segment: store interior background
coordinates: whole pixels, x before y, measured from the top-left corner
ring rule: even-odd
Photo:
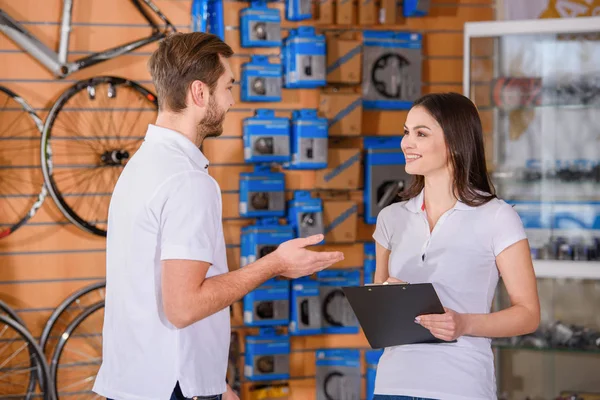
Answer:
[[[0,241],[0,297],[18,312],[34,336],[38,336],[52,310],[66,297],[77,289],[103,279],[105,275],[105,239],[82,231],[68,222],[48,197],[32,220],[12,235]],[[423,93],[450,91],[462,93],[463,65],[463,29],[466,22],[502,19],[500,0],[433,0],[429,15],[417,18],[398,18],[397,24],[385,27],[390,30],[413,31],[423,33]],[[236,104],[227,116],[223,137],[205,141],[204,153],[211,162],[210,173],[219,183],[223,192],[223,222],[230,270],[238,269],[240,260],[240,231],[251,220],[238,217],[238,175],[252,170],[252,166],[243,163],[242,119],[251,116],[256,108],[273,108],[282,116],[290,116],[293,109],[319,107],[321,89],[283,89],[283,102],[261,104],[240,102],[238,84],[234,89]],[[146,66],[149,55],[156,46],[152,45],[77,73],[65,80],[56,79],[27,54],[19,50],[7,37],[0,35],[0,83],[20,94],[32,105],[43,120],[59,95],[77,80],[98,75],[123,76],[154,91]],[[501,358],[500,384],[511,399],[546,399],[548,381],[561,390],[600,391],[600,354],[520,350],[502,350],[497,353]],[[104,0],[100,1],[76,1],[74,9],[74,32],[70,49],[82,52],[105,48],[146,33],[148,29],[135,26],[143,22],[126,0]],[[554,318],[599,329],[600,283],[545,279],[538,282],[544,310],[552,310]],[[354,335],[324,335],[292,337],[291,377],[304,377],[290,380],[290,400],[310,399],[315,397],[315,353],[310,349],[329,348],[368,348],[365,337],[361,333]],[[61,0],[0,0],[0,6],[22,21],[31,21],[26,26],[52,48],[57,48],[57,24],[60,20]],[[358,206],[354,244],[327,244],[324,248],[344,251],[346,259],[335,268],[362,268],[364,259],[363,244],[370,241],[374,226],[363,223],[362,185],[362,168],[356,186],[336,191],[336,198],[354,201]],[[362,112],[362,135],[401,135],[406,111],[366,111]],[[236,53],[230,62],[238,79],[241,64],[250,60],[251,50],[239,47],[239,10],[249,5],[243,2],[225,1],[226,41]],[[189,31],[191,0],[156,0],[157,5],[180,31]],[[310,190],[317,195],[317,171],[285,171],[288,198],[298,189]],[[479,69],[474,70],[473,81],[491,81],[493,48],[476,48]],[[481,111],[488,157],[492,150],[492,113],[487,104],[477,104]],[[360,136],[330,138],[330,148],[361,149]],[[360,32],[360,27],[345,25],[323,25],[316,21],[297,23],[281,18],[285,30],[303,24]],[[242,327],[241,311],[238,303],[234,309],[233,326],[242,334],[256,330]],[[279,50],[270,48],[257,52],[273,55]],[[283,3],[275,2],[272,6],[283,10]],[[253,384],[246,382],[245,391]]]

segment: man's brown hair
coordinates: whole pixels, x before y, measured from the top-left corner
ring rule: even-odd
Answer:
[[[211,94],[215,90],[218,80],[225,71],[219,56],[229,59],[233,54],[233,50],[217,36],[200,32],[190,33],[173,33],[161,41],[157,50],[152,54],[148,63],[148,67],[157,92],[160,109],[167,109],[173,112],[180,112],[186,108],[186,97],[187,91],[193,81],[198,80],[207,85]]]

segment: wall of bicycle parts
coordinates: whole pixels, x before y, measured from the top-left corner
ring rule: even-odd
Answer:
[[[105,270],[105,238],[82,231],[67,221],[49,196],[34,217],[14,233],[0,240],[0,298],[16,309],[34,335],[38,336],[52,311],[62,300],[77,289],[103,279]],[[462,70],[463,26],[466,21],[494,20],[494,0],[433,0],[427,17],[403,17],[399,3],[397,16],[389,12],[383,24],[357,25],[357,18],[362,18],[357,1],[342,7],[343,1],[313,4],[315,18],[295,23],[286,19],[282,1],[268,5],[280,11],[284,38],[294,26],[315,26],[317,33],[327,34],[337,55],[328,49],[328,66],[363,42],[362,30],[375,29],[418,33],[422,35],[421,93],[448,91],[462,92]],[[329,165],[325,171],[284,169],[286,198],[290,200],[295,190],[305,190],[324,201],[324,225],[328,226],[345,211],[352,210],[338,226],[338,233],[331,231],[324,247],[345,251],[345,260],[335,268],[363,271],[364,244],[371,241],[373,225],[365,223],[363,157],[363,137],[400,136],[407,111],[393,110],[368,110],[358,106],[349,117],[355,126],[334,127],[329,136]],[[240,267],[240,230],[254,220],[239,216],[239,176],[254,169],[244,161],[242,122],[260,108],[276,110],[276,116],[290,118],[294,109],[314,109],[330,120],[349,105],[335,95],[359,96],[361,76],[347,66],[338,69],[343,84],[328,84],[326,88],[283,88],[281,101],[262,103],[240,101],[240,85],[234,87],[237,103],[227,118],[223,137],[206,141],[204,151],[211,162],[210,173],[219,181],[223,195],[224,228],[230,270]],[[123,76],[153,90],[146,68],[147,58],[156,45],[151,45],[59,80],[4,36],[0,34],[0,84],[12,89],[33,106],[43,120],[59,95],[80,79],[101,75]],[[105,48],[147,34],[148,28],[129,2],[121,0],[75,1],[72,39],[69,45],[74,57]],[[292,400],[315,398],[315,350],[326,348],[353,348],[361,350],[361,375],[365,374],[364,351],[368,346],[362,334],[325,334],[291,337],[290,390]],[[53,49],[57,48],[62,1],[56,0],[0,0],[0,6]],[[242,66],[255,54],[266,55],[270,63],[278,60],[279,48],[251,49],[240,46],[239,12],[249,3],[228,1],[225,5],[225,38],[237,53],[230,61],[239,80]],[[180,31],[189,31],[191,0],[156,0],[156,4]],[[478,51],[476,80],[484,82],[491,80],[491,48],[482,48]],[[233,324],[243,346],[245,334],[258,331],[243,326],[241,303],[233,308]],[[491,113],[482,108],[485,132],[491,132]],[[376,21],[380,4],[377,0],[371,18]],[[243,387],[244,394],[252,384],[246,382]],[[349,19],[344,22],[340,16],[343,12]],[[360,55],[352,61],[361,64]],[[332,170],[338,179],[330,179]]]

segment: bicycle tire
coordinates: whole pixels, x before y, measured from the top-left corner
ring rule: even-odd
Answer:
[[[79,299],[85,295],[93,291],[107,287],[106,286],[106,281],[95,283],[84,287],[74,292],[66,298],[57,306],[48,319],[44,327],[40,337],[40,346],[45,354],[47,350],[48,341],[52,330],[60,317],[65,311],[68,308]]]
[[[8,193],[4,195],[2,190],[0,190],[0,198],[4,204],[0,207],[3,211],[0,215],[0,239],[9,235],[25,224],[36,212],[42,205],[47,194],[43,176],[39,183],[40,188],[37,194],[21,193],[17,187],[17,193]],[[21,97],[11,90],[0,85],[0,116],[3,110],[10,111],[19,111],[5,107],[11,99],[26,114],[33,125],[28,129],[35,129],[37,133],[35,138],[24,136],[29,130],[22,130],[17,132],[14,137],[6,136],[4,130],[0,128],[0,139],[6,139],[0,147],[0,160],[9,160],[3,153],[10,151],[10,141],[17,141],[25,143],[32,138],[36,143],[34,152],[40,144],[43,125],[42,121],[31,106]],[[25,182],[18,172],[11,173],[10,170],[21,171],[28,169],[38,170],[37,166],[18,166],[7,161],[7,165],[2,165],[0,161],[0,189],[5,185],[9,190],[15,188],[14,184],[25,183],[37,187],[38,182]],[[15,213],[14,220],[9,217],[5,220],[5,213],[9,214],[11,210]],[[15,124],[20,117],[17,117],[7,125],[7,130]],[[22,152],[24,148],[13,149],[21,152],[20,157],[24,159]],[[24,204],[19,204],[19,198],[25,198]],[[1,100],[6,95],[6,102]],[[0,125],[3,123],[0,117]],[[19,210],[15,209],[16,205]],[[37,135],[40,135],[38,140]]]
[[[26,326],[24,322],[13,309],[0,299],[0,315],[2,315],[2,313],[6,315],[10,318],[14,320],[18,323],[24,326]]]
[[[40,383],[40,389],[43,389],[43,400],[57,400],[55,397],[55,391],[52,385],[52,381],[50,378],[49,368],[41,349],[27,329],[21,324],[5,315],[0,315],[0,324],[4,324],[15,330],[23,339],[27,344],[27,346],[30,351],[30,358],[35,357],[37,364],[34,368],[38,371],[38,376],[37,378]],[[28,399],[35,395],[31,391],[30,387],[25,399]]]
[[[61,355],[67,342],[72,336],[74,330],[88,317],[92,314],[105,306],[105,301],[100,301],[90,306],[73,320],[65,330],[58,343],[53,354],[50,366],[50,375],[53,380],[54,397],[58,400],[60,399],[58,385],[58,368]]]
[[[60,168],[63,172],[69,169],[79,169],[78,174],[85,173],[84,179],[79,178],[71,185],[78,189],[83,185],[95,184],[89,175],[90,170],[94,174],[106,167],[123,167],[131,155],[127,148],[114,148],[123,145],[120,141],[124,120],[115,136],[90,136],[82,133],[88,130],[78,130],[77,123],[90,123],[83,115],[89,111],[94,119],[92,108],[69,109],[65,106],[69,101],[87,97],[90,102],[95,102],[99,88],[106,88],[107,95],[103,99],[118,99],[117,90],[132,94],[145,103],[136,111],[152,111],[152,115],[144,115],[149,119],[148,123],[153,123],[158,109],[157,97],[152,92],[133,81],[121,77],[99,76],[77,82],[65,91],[53,105],[43,127],[41,147],[41,163],[44,180],[52,198],[63,215],[73,224],[86,232],[106,237],[106,229],[100,225],[107,224],[105,220],[86,218],[81,216],[82,210],[75,210],[75,204],[66,198],[71,196],[79,199],[87,197],[92,198],[92,202],[99,197],[107,197],[106,210],[101,217],[107,218],[109,200],[116,181],[108,188],[108,192],[94,193],[61,193],[67,189],[61,190],[55,176],[58,164],[54,160],[57,153],[51,146],[63,141],[72,140],[84,145],[84,150],[97,152],[90,157],[83,156],[83,160],[92,164],[66,164]],[[67,128],[59,127],[57,121],[65,114],[64,119],[67,119],[73,110],[78,114],[74,125]],[[100,120],[100,122],[110,125],[111,121],[114,128],[113,112],[121,113],[129,109],[121,107],[98,108],[99,112],[110,112],[110,121]],[[79,161],[80,153],[66,151],[65,156],[69,161],[71,156]],[[63,129],[76,136],[68,137],[56,136]],[[139,137],[134,137],[141,145],[147,126],[145,126]],[[90,132],[99,129],[94,125],[90,125]],[[83,205],[94,209],[88,202]],[[115,139],[117,144],[108,142]],[[111,98],[111,90],[115,91]]]

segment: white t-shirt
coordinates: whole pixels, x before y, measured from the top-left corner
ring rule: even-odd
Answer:
[[[459,201],[453,208],[440,217],[431,235],[425,211],[422,210],[423,196],[423,191],[419,196],[386,207],[379,213],[374,238],[380,244],[391,251],[388,268],[390,276],[412,283],[432,283],[443,305],[460,313],[489,313],[499,277],[495,257],[510,245],[526,238],[522,223],[517,213],[505,201],[494,199],[480,207],[471,207]],[[375,394],[400,395],[449,400],[497,399],[491,340],[487,338],[462,336],[454,343],[404,345],[386,348],[378,364],[375,387]]]
[[[103,331],[103,361],[92,390],[103,396],[121,400],[168,400],[178,380],[185,397],[214,395],[226,392],[226,374],[230,337],[230,318],[228,307],[183,329],[177,329],[167,320],[162,306],[161,283],[161,260],[180,259],[204,261],[212,264],[207,273],[208,277],[228,272],[222,224],[222,206],[219,185],[207,172],[208,161],[197,147],[182,134],[150,124],[143,144],[124,168],[113,193],[109,210],[107,244],[106,303]]]

